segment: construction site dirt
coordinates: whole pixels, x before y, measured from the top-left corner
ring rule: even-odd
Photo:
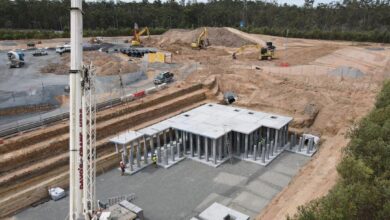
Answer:
[[[107,143],[109,138],[129,129],[141,128],[210,101],[222,102],[224,92],[233,91],[238,97],[234,105],[265,112],[271,112],[294,117],[289,130],[298,133],[311,133],[321,137],[321,142],[318,152],[310,159],[303,161],[285,184],[261,206],[255,206],[251,210],[251,216],[257,219],[283,219],[288,215],[294,215],[297,207],[326,194],[336,182],[338,177],[336,167],[342,155],[342,150],[348,143],[347,131],[373,107],[376,95],[381,87],[383,80],[390,77],[390,45],[369,43],[363,45],[352,42],[330,41],[287,38],[249,34],[230,28],[209,28],[210,45],[207,49],[197,50],[191,49],[190,45],[199,30],[171,30],[162,35],[156,35],[144,40],[144,45],[172,53],[172,64],[148,64],[144,79],[151,83],[152,78],[160,71],[167,70],[174,72],[176,81],[166,89],[149,96],[108,109],[99,112],[97,130],[98,172],[103,173],[119,165],[119,159],[112,144]],[[68,121],[63,121],[57,124],[45,127],[5,139],[0,146],[0,208],[2,217],[11,215],[48,198],[47,188],[51,186],[68,187]],[[140,60],[134,62],[119,54],[107,54],[101,55],[96,51],[86,53],[89,60],[94,61],[95,57],[105,61],[98,64],[102,75],[116,76],[115,71],[126,69],[132,73],[137,71],[142,65]],[[255,47],[238,54],[236,59],[232,59],[232,54],[241,46],[248,44],[263,44],[271,40],[276,47],[276,57],[272,60],[257,60],[259,52]],[[53,72],[60,68],[66,69],[67,56],[62,58],[49,56],[46,65],[39,64],[36,71]],[[42,47],[55,45],[66,39],[42,40]],[[109,89],[101,91],[101,96],[109,96],[114,87],[107,85]],[[120,38],[106,38],[107,41],[123,42],[127,37]],[[0,44],[0,50],[9,50],[11,43]],[[62,105],[67,106],[66,94],[60,93]],[[11,47],[22,47],[25,41],[15,41]],[[189,207],[183,214],[188,214],[197,207]],[[100,177],[109,178],[113,175],[110,171]],[[62,75],[41,72],[41,74],[57,75],[59,80]],[[372,47],[380,47],[384,50],[371,50]],[[25,216],[22,211],[16,218]],[[101,196],[107,196],[109,192],[104,192]],[[199,197],[197,203],[206,198]],[[18,70],[23,75],[23,67]],[[65,86],[67,79],[62,79]],[[152,171],[144,171],[154,175]],[[217,173],[208,175],[222,175]]]

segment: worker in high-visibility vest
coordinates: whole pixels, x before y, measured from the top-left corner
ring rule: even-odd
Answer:
[[[155,167],[156,169],[157,167],[157,158],[156,154],[153,154],[152,156],[152,160]]]

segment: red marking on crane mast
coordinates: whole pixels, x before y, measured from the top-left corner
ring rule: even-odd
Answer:
[[[79,169],[78,167],[79,175],[79,189],[83,189],[83,154],[83,142],[82,125],[82,119],[83,121],[82,114],[82,109],[79,109],[79,125],[80,129],[79,136],[79,157],[80,155],[79,164]]]

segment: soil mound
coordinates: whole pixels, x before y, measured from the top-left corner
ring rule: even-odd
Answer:
[[[120,57],[120,54],[114,54],[112,55],[101,52],[95,51],[85,51],[84,54],[84,58],[83,62],[86,64],[92,62],[96,69],[96,74],[101,76],[108,75],[115,75],[119,73],[119,72],[124,73],[129,73],[137,71],[139,68],[138,64],[132,63],[124,58]],[[67,53],[62,55],[60,63],[50,63],[43,67],[41,70],[42,73],[52,73],[61,75],[68,74],[70,59],[70,55],[71,54]]]
[[[227,28],[221,28],[207,27],[208,34],[208,38],[211,45],[218,46],[235,47],[239,47],[248,44],[252,44],[257,43],[250,39],[245,37],[246,33],[236,30],[233,32]],[[197,28],[199,29],[192,30],[176,29],[172,29],[164,33],[161,38],[159,42],[159,46],[167,46],[173,44],[185,45],[189,45],[196,40],[197,36],[203,31],[203,28]]]

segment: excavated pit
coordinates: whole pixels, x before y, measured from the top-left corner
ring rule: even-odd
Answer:
[[[23,138],[16,137],[8,139],[0,148],[2,154],[0,164],[0,185],[1,189],[0,194],[1,198],[0,202],[1,216],[4,217],[43,199],[47,198],[47,187],[55,185],[66,188],[68,183],[68,176],[63,173],[67,171],[68,167],[68,125],[66,121],[62,123],[37,130],[23,135]],[[107,142],[106,138],[128,129],[130,125],[135,126],[139,126],[162,117],[166,117],[173,113],[192,106],[195,107],[205,102],[207,89],[200,84],[190,86],[180,84],[161,93],[153,95],[131,103],[104,110],[98,113],[97,135],[97,140],[98,168],[99,172],[111,168],[117,164],[116,156],[113,146]],[[15,197],[15,193],[23,193],[19,197]]]

